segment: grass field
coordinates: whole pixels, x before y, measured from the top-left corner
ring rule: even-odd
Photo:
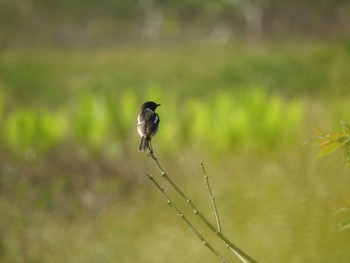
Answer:
[[[88,50],[30,49],[25,50],[9,49],[0,51],[0,262],[219,262],[179,218],[145,176],[146,172],[154,174],[176,203],[230,262],[240,262],[215,237],[204,228],[186,205],[161,178],[150,158],[137,151],[139,139],[136,129],[136,118],[141,102],[151,99],[163,104],[158,110],[161,120],[159,132],[153,142],[155,152],[164,168],[211,220],[215,222],[200,164],[205,163],[217,202],[225,235],[260,262],[348,262],[350,258],[348,247],[350,239],[349,230],[340,231],[338,225],[348,214],[336,213],[349,199],[349,171],[339,154],[315,162],[316,150],[311,145],[301,146],[302,142],[315,133],[314,125],[325,131],[341,129],[340,120],[350,123],[350,74],[350,45],[345,43],[296,43],[247,46],[240,44],[225,46],[196,45],[171,47],[155,46],[142,47],[138,46]]]

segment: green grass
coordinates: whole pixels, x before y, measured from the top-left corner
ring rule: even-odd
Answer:
[[[161,119],[160,128],[153,144],[157,155],[166,170],[213,222],[215,222],[199,164],[204,161],[216,196],[224,233],[260,262],[348,262],[350,257],[349,248],[349,231],[339,231],[338,224],[346,215],[335,213],[349,197],[349,172],[340,154],[321,161],[313,161],[317,151],[310,146],[301,146],[302,142],[314,134],[313,128],[315,124],[325,131],[337,129],[340,119],[349,123],[349,48],[344,44],[321,44],[287,45],[267,44],[259,46],[234,46],[130,47],[102,50],[2,50],[0,57],[0,232],[0,262],[213,262],[217,261],[169,207],[146,177],[146,171],[157,176],[157,171],[147,156],[137,152],[139,138],[136,129],[136,118],[141,102],[151,98],[162,104],[158,111]],[[200,228],[213,244],[225,254],[232,262],[236,260],[225,247],[204,229]],[[198,225],[198,220],[180,199],[175,197],[175,202]],[[173,197],[174,192],[165,187]]]

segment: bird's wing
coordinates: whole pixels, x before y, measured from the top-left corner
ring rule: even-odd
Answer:
[[[160,121],[159,115],[157,113],[153,113],[150,117],[149,120],[147,127],[147,135],[149,136],[153,135],[151,134],[157,131],[158,125]]]
[[[141,131],[142,134],[146,137],[150,137],[152,133],[156,130],[158,125],[160,121],[158,114],[153,111],[149,109],[144,109],[146,110],[142,111],[138,117],[138,127]]]

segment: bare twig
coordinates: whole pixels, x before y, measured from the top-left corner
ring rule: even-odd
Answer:
[[[160,165],[157,158],[154,156],[153,151],[150,151],[148,154],[153,160],[156,164],[159,170],[161,171],[161,172],[162,177],[165,173],[165,172],[161,166]]]
[[[247,263],[248,261],[241,255],[231,247],[227,245],[228,249],[232,252],[240,259],[242,263]]]
[[[212,202],[212,204],[214,212],[216,218],[217,226],[218,231],[222,233],[222,230],[220,221],[216,205],[215,198],[212,193],[211,188],[209,183],[209,179],[207,174],[206,173],[203,163],[201,163],[201,167],[203,171],[207,187],[207,190],[209,195]]]
[[[217,227],[218,231],[222,233],[222,230],[220,221],[219,216],[216,205],[215,198],[212,193],[211,188],[209,182],[209,178],[204,167],[203,163],[201,163],[201,167],[203,171],[207,186],[207,190],[211,199],[215,216],[216,217]],[[247,263],[247,262],[240,254],[227,244],[226,244],[229,249],[240,259],[242,263]]]
[[[152,175],[148,174],[146,174],[148,177],[154,184],[162,194],[167,201],[168,205],[170,205],[176,212],[180,217],[184,221],[209,250],[213,253],[224,263],[229,263],[217,250],[213,248],[213,247],[203,236],[191,223],[187,218],[175,205],[170,199],[163,188],[157,182]]]
[[[161,166],[160,165],[157,158],[154,156],[153,152],[150,152],[149,155],[156,164],[159,169],[161,173],[161,176],[167,180],[168,182],[175,190],[188,204],[193,210],[195,215],[197,215],[204,224],[221,239],[225,243],[227,247],[234,251],[238,254],[240,259],[244,259],[252,263],[257,263],[257,261],[251,257],[237,246],[230,241],[224,234],[216,229],[206,218],[197,208],[193,203],[181,190],[172,180],[165,172]],[[247,261],[242,261],[245,262]]]

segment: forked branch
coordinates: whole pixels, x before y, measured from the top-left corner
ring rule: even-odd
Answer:
[[[174,204],[166,193],[164,189],[158,183],[151,174],[146,174],[148,177],[154,184],[162,194],[167,201],[168,205],[170,205],[176,212],[180,217],[190,228],[209,250],[213,253],[224,263],[228,263],[228,261],[215,249],[213,247],[204,237],[195,227],[179,209]]]
[[[207,174],[203,164],[201,162],[201,167],[204,174],[205,179],[208,193],[211,199],[214,212],[216,218],[217,226],[218,231],[222,233],[221,225],[218,212],[217,210],[215,198],[213,194],[212,193],[209,181],[209,178]],[[226,243],[226,245],[230,250],[232,252],[243,262],[241,263],[247,263],[247,261],[236,251]]]
[[[257,263],[257,261],[250,256],[233,243],[218,229],[209,222],[206,217],[202,214],[191,200],[184,193],[172,180],[165,172],[164,170],[159,163],[157,158],[154,156],[153,152],[150,152],[149,155],[155,163],[160,171],[162,177],[167,180],[167,181],[175,190],[188,204],[193,210],[195,215],[197,215],[204,224],[224,242],[229,249],[235,253],[242,262],[246,262]],[[163,188],[158,188],[163,194],[165,190],[160,190]]]

